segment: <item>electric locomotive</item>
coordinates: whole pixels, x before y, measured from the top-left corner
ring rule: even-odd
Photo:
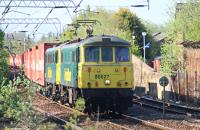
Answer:
[[[97,110],[97,107],[99,107],[101,112],[106,110],[122,112],[128,110],[126,109],[132,105],[131,101],[133,93],[132,89],[133,77],[133,69],[130,44],[126,41],[117,37],[113,36],[105,35],[100,35],[96,36],[92,36],[74,43],[66,43],[57,47],[47,49],[46,54],[46,60],[45,67],[46,71],[45,75],[46,81],[46,87],[45,91],[46,95],[51,96],[56,100],[60,99],[63,104],[67,102],[71,105],[73,105],[77,98],[81,97],[84,98],[86,106],[86,110]]]

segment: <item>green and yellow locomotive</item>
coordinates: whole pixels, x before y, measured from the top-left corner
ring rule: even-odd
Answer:
[[[46,91],[45,91],[48,96],[52,95],[54,99],[60,99],[63,103],[67,102],[71,105],[73,105],[75,100],[79,97],[85,98],[86,108],[89,110],[96,110],[99,105],[101,111],[109,110],[114,111],[124,111],[133,104],[131,103],[132,97],[133,67],[132,65],[130,44],[126,41],[114,36],[104,35],[100,35],[96,36],[89,37],[81,41],[73,43],[67,43],[53,48],[47,49],[46,54]]]

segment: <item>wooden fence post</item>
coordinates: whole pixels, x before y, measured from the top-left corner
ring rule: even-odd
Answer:
[[[180,72],[178,70],[178,75],[177,73],[178,79],[178,101],[180,101]]]
[[[186,104],[188,104],[189,93],[188,86],[188,72],[186,70]]]
[[[197,103],[197,71],[195,71],[195,80],[194,91],[194,95],[195,103]]]

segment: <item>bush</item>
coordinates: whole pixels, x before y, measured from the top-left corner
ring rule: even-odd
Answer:
[[[27,87],[30,83],[28,80],[17,77],[15,81],[13,82],[9,81],[9,83],[5,85],[5,79],[4,82],[1,84],[0,89],[0,99],[1,103],[0,105],[1,115],[3,115],[3,117],[10,118],[16,121],[18,121],[23,117],[25,116],[26,117],[31,114],[32,107],[31,100],[32,102],[32,97],[35,91],[29,87]],[[19,86],[24,86],[22,87],[19,90]]]

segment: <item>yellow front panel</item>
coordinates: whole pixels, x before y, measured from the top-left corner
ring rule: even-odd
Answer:
[[[60,84],[61,80],[61,76],[60,78],[61,74],[61,68],[60,70],[61,66],[61,52],[59,47],[58,52],[58,63],[56,65],[56,84]]]
[[[81,61],[78,66],[78,87],[81,88],[133,88],[133,68],[132,63],[131,61],[127,62],[124,62],[116,63],[115,58],[115,54],[113,50],[113,57],[114,61],[112,62],[102,62],[101,57],[99,63],[95,62],[85,62],[84,59],[84,47],[81,47],[80,50],[81,57],[80,60]],[[101,50],[100,49],[100,58],[102,54]],[[131,60],[131,51],[130,53],[130,59]],[[105,83],[108,82],[109,82],[109,84]]]
[[[132,83],[133,77],[133,71],[131,63],[130,65],[86,65],[80,64],[79,67],[81,68],[79,68],[78,85],[79,88],[131,88],[133,87]],[[107,81],[108,83],[108,84],[106,83]]]

